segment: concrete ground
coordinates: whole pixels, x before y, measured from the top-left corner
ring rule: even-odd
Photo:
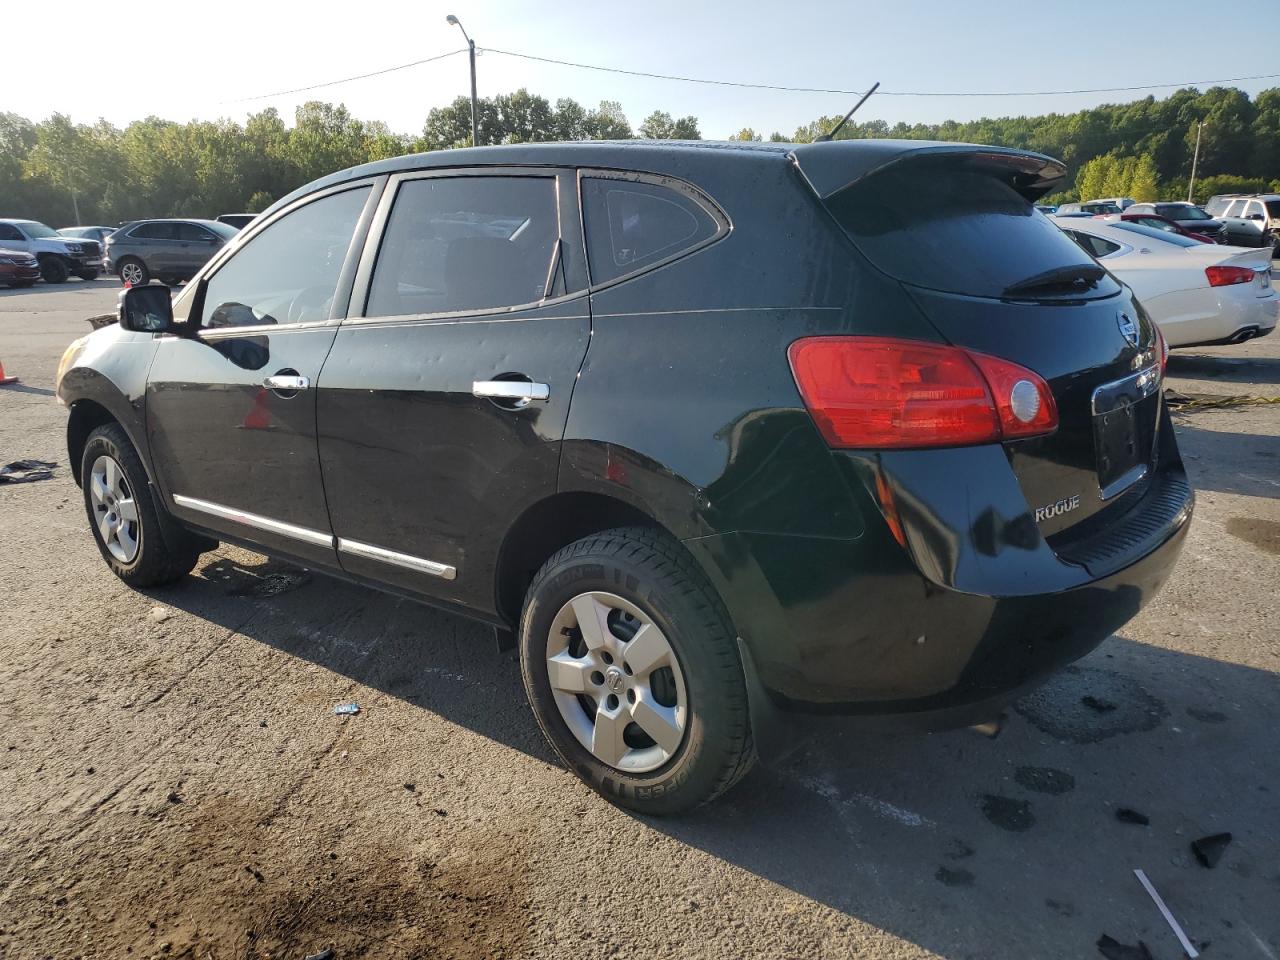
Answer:
[[[0,957],[302,958],[332,944],[338,957],[1078,958],[1096,956],[1099,935],[1148,944],[1157,959],[1183,955],[1132,869],[1143,868],[1207,959],[1280,957],[1280,601],[1280,404],[1190,409],[1175,420],[1199,497],[1198,511],[1178,571],[1158,599],[1098,650],[1017,706],[998,740],[968,732],[870,737],[839,724],[779,770],[758,769],[719,802],[683,819],[647,820],[610,807],[557,764],[526,709],[515,656],[495,652],[485,631],[464,620],[223,546],[177,587],[136,594],[114,579],[98,556],[65,461],[64,412],[51,398],[56,363],[67,342],[89,329],[82,318],[113,308],[114,281],[0,293],[0,361],[23,382],[0,390],[0,463],[29,456],[59,462],[54,480],[0,489]],[[1170,385],[1193,393],[1280,395],[1280,335],[1241,346],[1174,353]],[[1189,841],[1226,830],[1235,838],[1214,870],[1196,864]],[[1120,822],[1118,808],[1141,811],[1150,825]],[[361,714],[341,719],[334,704],[357,700]]]

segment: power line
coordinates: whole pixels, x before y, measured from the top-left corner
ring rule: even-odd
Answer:
[[[240,103],[254,101],[314,90],[387,74],[440,60],[467,51],[463,48],[427,58],[355,76],[315,84],[307,86],[226,101],[223,103]]]
[[[793,92],[835,94],[858,96],[866,91],[848,89],[803,87],[708,79],[663,74],[574,62],[487,47],[483,47],[486,52],[533,61],[590,70],[648,78],[720,86]],[[1277,78],[1280,74],[1241,77],[1104,88],[1086,88],[1069,90],[961,92],[951,91],[877,91],[880,96],[938,97],[983,97],[1038,96],[1122,92],[1213,84]]]

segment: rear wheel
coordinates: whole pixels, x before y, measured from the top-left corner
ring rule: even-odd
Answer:
[[[637,527],[615,529],[588,537],[561,550],[544,565],[529,588],[520,625],[520,653],[525,686],[538,723],[563,761],[592,787],[614,802],[650,815],[682,812],[716,797],[737,782],[755,761],[743,673],[736,646],[736,634],[714,589],[678,543],[656,531]]]
[[[90,435],[82,454],[81,477],[86,510],[92,531],[103,558],[118,577],[133,587],[145,587],[172,582],[189,573],[208,542],[184,530],[154,502],[145,471],[137,454],[122,428],[114,423],[96,428]]]
[[[77,274],[80,279],[84,281],[93,281],[99,278],[99,270],[82,270]]]
[[[150,282],[150,274],[148,269],[142,261],[135,258],[126,258],[119,263],[117,270],[118,276],[122,283],[132,287],[144,285]]]
[[[49,256],[40,261],[41,276],[46,283],[55,284],[60,284],[68,280],[69,272],[66,262],[57,256]]]

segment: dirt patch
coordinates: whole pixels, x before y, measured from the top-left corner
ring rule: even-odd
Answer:
[[[952,887],[973,887],[975,877],[970,871],[963,869],[957,869],[953,870],[943,866],[939,866],[934,877],[942,884]]]
[[[986,794],[982,798],[981,809],[987,820],[997,827],[1012,832],[1023,832],[1029,830],[1036,822],[1029,802],[999,795]]]
[[[281,561],[269,560],[250,566],[238,562],[234,559],[223,557],[203,567],[199,572],[206,580],[223,586],[225,594],[229,596],[248,596],[260,598],[270,598],[295,590],[311,582],[312,576],[309,571]]]
[[[1073,666],[1065,669],[1040,689],[1019,701],[1014,708],[1018,713],[1043,732],[1063,741],[1079,743],[1093,743],[1122,734],[1149,731],[1159,726],[1168,715],[1166,706],[1131,678],[1115,672],[1101,669]],[[1105,704],[1105,709],[1099,710],[1096,704]]]
[[[258,960],[304,956],[332,946],[339,958],[430,957],[451,960],[522,955],[531,929],[526,853],[520,836],[502,832],[467,832],[437,861],[428,852],[382,844],[346,849],[335,831],[336,849],[324,849],[318,836],[300,844],[284,830],[259,827],[259,810],[224,800],[146,810],[153,823],[145,850],[116,851],[113,856],[76,863],[67,892],[52,901],[75,925],[98,930],[93,956],[231,957]]]
[[[1225,526],[1228,533],[1253,545],[1264,551],[1274,555],[1280,555],[1280,522],[1266,519],[1233,516],[1227,519]]]
[[[1074,789],[1075,781],[1073,776],[1063,771],[1048,767],[1020,766],[1015,770],[1015,781],[1026,789],[1036,792],[1052,795],[1061,795]]]

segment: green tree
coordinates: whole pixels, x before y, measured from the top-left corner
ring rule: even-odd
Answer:
[[[695,116],[688,116],[675,120],[666,111],[655,111],[642,122],[639,132],[642,138],[672,140],[700,140],[701,136]]]
[[[732,135],[727,139],[733,141],[758,142],[763,138],[750,127],[745,127],[736,134]]]

